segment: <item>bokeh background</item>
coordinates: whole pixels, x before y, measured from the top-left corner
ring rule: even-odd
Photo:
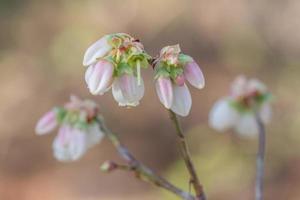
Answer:
[[[191,150],[196,166],[209,198],[213,200],[240,199],[247,200],[253,199],[253,191],[255,168],[256,140],[245,140],[230,132],[222,134],[214,132],[208,125],[208,114],[211,107],[218,98],[226,94],[231,81],[240,74],[259,78],[267,84],[275,97],[273,121],[267,128],[267,149],[265,187],[265,199],[300,200],[300,133],[300,97],[299,93],[300,79],[300,0],[276,0],[220,0],[216,1],[204,0],[153,0],[149,1],[129,0],[84,0],[43,0],[0,0],[0,6],[0,199],[7,200],[96,200],[132,200],[141,199],[145,200],[178,199],[176,197],[135,179],[131,173],[117,172],[110,174],[103,174],[99,169],[100,164],[107,159],[121,161],[110,143],[106,141],[90,150],[79,162],[63,164],[53,159],[51,143],[55,134],[39,137],[34,134],[35,124],[39,117],[53,106],[63,104],[72,94],[96,100],[101,106],[101,110],[111,128],[120,134],[123,141],[138,158],[164,176],[183,188],[188,189],[187,174],[179,155],[173,128],[163,107],[159,102],[154,90],[151,69],[144,70],[146,93],[140,105],[132,110],[118,107],[111,94],[94,97],[88,93],[84,80],[84,68],[81,64],[84,52],[90,44],[105,34],[116,32],[126,32],[141,40],[150,55],[156,55],[162,46],[180,43],[183,52],[194,57],[201,66],[206,78],[206,88],[200,91],[190,87],[193,98],[192,111],[188,117],[181,119],[191,146]]]

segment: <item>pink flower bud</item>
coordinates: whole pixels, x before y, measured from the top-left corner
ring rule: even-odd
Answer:
[[[173,85],[173,95],[174,93],[173,103],[171,107],[171,110],[177,114],[181,116],[187,116],[189,113],[192,105],[192,101],[190,93],[188,88],[185,83],[183,86],[181,86]]]
[[[35,131],[38,135],[42,135],[51,132],[57,125],[56,115],[54,111],[52,110],[48,112],[38,121],[38,122],[36,126]]]
[[[202,72],[199,66],[198,65],[194,60],[193,62],[189,62],[184,68],[184,74],[185,78],[189,81],[190,84],[199,89],[201,89],[203,88],[205,84],[205,80]]]
[[[178,75],[175,80],[175,83],[179,86],[183,86],[185,82],[185,79],[183,75]]]
[[[99,94],[101,95],[108,90],[110,85],[111,85],[113,78],[114,66],[110,62],[102,60],[100,60],[94,65],[89,67],[86,72],[85,77],[88,87],[90,91],[93,95],[97,95]]]
[[[142,79],[141,78],[141,83],[139,85],[137,79],[134,75],[124,74],[117,78],[116,78],[113,84],[112,89],[113,95],[115,99],[119,104],[121,106],[137,106],[139,103],[144,94],[144,84]]]
[[[84,66],[89,66],[97,61],[97,59],[102,57],[109,53],[109,52],[112,48],[108,43],[108,41],[109,35],[106,35],[100,39],[90,46],[85,53],[83,63]]]
[[[116,169],[118,168],[118,166],[115,162],[111,161],[106,161],[101,165],[100,169],[104,172],[111,172]]]
[[[158,95],[159,99],[164,106],[168,109],[170,109],[172,105],[173,101],[173,92],[172,83],[170,79],[170,78],[159,77],[156,82],[156,91]]]

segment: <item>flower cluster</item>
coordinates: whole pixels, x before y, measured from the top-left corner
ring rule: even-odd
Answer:
[[[100,142],[104,135],[100,128],[98,121],[98,107],[93,101],[87,100],[82,100],[75,96],[71,96],[70,102],[66,103],[63,107],[56,107],[51,110],[44,115],[38,122],[35,130],[38,135],[43,135],[48,133],[55,129],[58,125],[59,127],[58,135],[55,138],[53,144],[54,157],[60,161],[72,161],[77,160],[91,147]]]
[[[155,75],[155,81],[156,89],[159,99],[164,106],[168,109],[170,109],[177,114],[183,116],[187,116],[189,113],[191,108],[192,102],[191,96],[188,88],[185,83],[186,80],[193,86],[201,90],[204,86],[205,82],[203,74],[200,68],[194,60],[189,56],[182,53],[181,52],[179,45],[174,45],[172,46],[167,46],[162,49],[159,56],[155,61],[154,65]]]
[[[240,134],[246,136],[253,136],[258,134],[258,125],[255,117],[259,117],[262,123],[266,124],[270,121],[271,117],[271,104],[270,106],[271,95],[264,84],[258,80],[254,79],[247,80],[244,76],[238,76],[234,81],[231,88],[230,95],[221,99],[215,103],[210,113],[209,120],[210,126],[219,131],[224,131],[228,129],[233,128]]]
[[[144,85],[143,80],[141,77],[141,68],[147,68],[149,64],[148,61],[151,57],[145,53],[143,46],[140,42],[129,35],[124,33],[117,33],[106,35],[97,41],[88,48],[84,56],[83,65],[88,67],[85,74],[85,80],[91,93],[94,95],[102,95],[112,87],[113,98],[118,102],[120,106],[137,106],[144,94]]]
[[[195,61],[189,56],[181,53],[179,45],[167,46],[162,49],[158,58],[153,59],[145,52],[142,44],[137,40],[127,34],[121,33],[106,35],[89,47],[84,56],[83,66],[88,66],[85,75],[85,79],[91,93],[95,95],[101,95],[107,91],[112,87],[113,96],[120,106],[137,106],[144,94],[144,84],[141,75],[141,67],[146,68],[151,63],[155,71],[155,78],[156,90],[159,98],[163,105],[167,108],[182,116],[187,116],[191,108],[192,102],[190,93],[185,83],[185,79],[198,89],[204,88],[204,77],[201,70]]]

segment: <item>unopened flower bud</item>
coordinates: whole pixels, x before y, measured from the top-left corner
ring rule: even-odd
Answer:
[[[101,171],[106,172],[111,172],[117,168],[117,164],[115,162],[111,161],[105,161],[101,166],[101,168],[100,166]]]
[[[172,83],[170,79],[169,78],[161,77],[156,80],[156,91],[158,95],[159,99],[164,106],[168,109],[170,109],[172,105],[173,101],[173,92]]]
[[[43,134],[50,131],[54,129],[56,125],[60,125],[58,133],[54,140],[52,147],[54,156],[58,160],[64,162],[74,161],[80,159],[87,151],[91,147],[100,142],[104,135],[101,129],[99,122],[99,110],[97,105],[93,102],[89,100],[82,100],[75,96],[71,96],[71,100],[69,102],[65,103],[63,107],[58,107],[52,111],[45,114],[39,121],[37,125],[36,130],[37,134]]]
[[[86,72],[85,78],[89,89],[91,93],[95,95],[100,94],[100,95],[107,91],[109,87],[112,83],[113,78],[114,66],[110,62],[102,60],[100,60],[94,65],[89,67]]]
[[[52,111],[47,112],[38,122],[36,126],[35,131],[38,135],[42,135],[51,132],[57,125],[57,123],[56,114],[54,110],[50,110]]]
[[[185,67],[184,68],[184,74],[185,78],[189,81],[190,84],[199,89],[201,89],[203,88],[205,84],[205,80],[202,72],[200,68],[196,62],[194,61],[187,63]]]

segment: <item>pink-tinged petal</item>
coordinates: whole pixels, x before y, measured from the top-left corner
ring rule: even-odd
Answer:
[[[88,83],[89,81],[91,76],[93,73],[94,69],[94,65],[92,65],[88,67],[85,73],[85,80],[88,85]]]
[[[57,125],[56,114],[54,110],[50,110],[52,111],[47,112],[38,122],[35,128],[35,132],[39,135],[43,135],[52,131]]]
[[[229,99],[225,98],[223,98],[215,103],[210,112],[209,117],[209,125],[213,128],[218,131],[225,131],[229,129],[234,127],[234,125],[238,122],[239,118],[239,114],[235,109],[230,106]]]
[[[245,137],[248,138],[253,138],[258,135],[258,130],[259,132],[258,126],[256,121],[255,116],[253,113],[249,112],[250,113],[246,113],[242,114],[235,127],[235,129],[240,135]]]
[[[272,111],[271,104],[269,103],[264,103],[261,108],[260,111],[260,117],[262,121],[264,124],[268,124],[271,120],[272,115]]]
[[[250,94],[257,92],[263,93],[267,92],[267,88],[266,85],[265,85],[260,81],[256,79],[250,79],[247,84],[247,93]]]
[[[144,84],[142,79],[141,78],[141,83],[142,84],[138,85],[137,79],[135,76],[127,74],[123,74],[114,81],[113,86],[113,95],[115,99],[119,104],[121,106],[137,106],[139,103],[144,94]]]
[[[185,82],[185,78],[184,75],[178,75],[175,79],[175,83],[179,86],[183,86]]]
[[[231,88],[230,95],[235,98],[240,98],[240,97],[245,95],[247,92],[247,80],[245,76],[241,75],[237,77],[233,82],[231,86]]]
[[[173,103],[171,107],[171,110],[177,114],[181,116],[187,116],[189,113],[192,105],[192,101],[190,93],[188,88],[185,83],[183,86],[181,86],[173,85],[173,93],[174,97],[173,99]]]
[[[108,35],[106,35],[100,39],[90,46],[85,53],[83,61],[83,65],[86,66],[88,66],[96,62],[98,58],[100,58],[104,56],[110,52],[112,48],[108,43]]]
[[[87,149],[87,144],[86,133],[81,131],[78,129],[73,128],[67,125],[63,125],[60,129],[58,134],[55,139],[53,143],[53,149],[55,158],[60,161],[65,162],[73,161],[77,160],[83,156]]]
[[[87,135],[87,147],[89,148],[97,144],[103,139],[104,135],[104,134],[100,129],[98,124],[94,124],[96,125],[92,125],[88,128]]]
[[[172,83],[170,79],[170,78],[159,77],[156,81],[155,86],[156,84],[156,91],[160,101],[167,109],[170,109],[172,105],[173,101],[173,92]]]
[[[58,134],[56,138],[57,139],[57,143],[59,146],[63,146],[67,145],[70,140],[71,136],[72,128],[70,126],[66,125],[62,125],[59,129]]]
[[[119,106],[126,106],[127,104],[127,103],[124,97],[120,88],[119,81],[120,80],[116,79],[115,80],[112,85],[112,92],[114,99],[118,102]]]
[[[82,103],[82,99],[81,99],[75,95],[71,95],[70,97],[70,101],[65,104],[64,107],[66,109],[72,109],[70,110],[74,109],[78,109],[81,105]]]
[[[87,69],[86,74],[86,81],[88,85],[88,87],[90,91],[93,95],[101,95],[108,90],[112,82],[113,78],[114,66],[110,62],[102,60],[100,60],[93,66],[91,66]]]
[[[72,136],[72,140],[71,140],[69,149],[70,155],[71,160],[73,161],[77,160],[83,156],[86,152],[88,147],[87,144],[87,133],[84,132],[78,129],[75,129]]]
[[[205,85],[205,81],[204,76],[200,68],[196,62],[194,60],[193,62],[189,62],[184,68],[184,74],[185,78],[189,81],[190,84],[199,89],[202,89]]]

